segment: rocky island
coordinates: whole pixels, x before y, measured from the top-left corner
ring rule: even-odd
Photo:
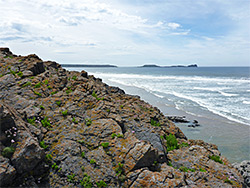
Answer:
[[[8,48],[0,48],[0,123],[1,127],[0,144],[0,187],[7,187],[151,187],[247,187],[241,175],[218,150],[217,146],[200,140],[189,140],[175,124],[161,113],[158,109],[143,101],[137,96],[128,95],[122,90],[116,87],[109,86],[93,76],[84,71],[80,72],[68,71],[62,68],[60,64],[52,61],[42,61],[37,55],[19,56],[12,54]]]
[[[187,68],[194,67],[192,68],[197,67],[199,66],[196,64],[191,64],[186,66],[182,65],[178,65],[166,66],[161,66],[153,64],[147,64],[139,67],[142,68]]]

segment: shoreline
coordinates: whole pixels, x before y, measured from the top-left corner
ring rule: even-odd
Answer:
[[[160,109],[166,117],[171,116],[176,116],[181,117],[185,116],[187,120],[191,122],[196,119],[201,126],[193,128],[187,126],[191,123],[175,123],[175,125],[179,127],[188,138],[189,139],[196,139],[203,140],[209,143],[216,144],[223,155],[226,156],[231,163],[237,162],[241,162],[245,160],[249,160],[250,147],[249,146],[250,141],[249,134],[250,130],[250,126],[236,122],[234,122],[226,118],[210,112],[210,116],[206,117],[202,116],[198,114],[190,114],[186,112],[176,108],[171,101],[166,102],[163,97],[159,97],[141,88],[134,87],[132,86],[128,86],[112,82],[103,78],[104,82],[111,86],[116,86],[124,90],[127,94],[136,95],[140,96],[141,99],[156,107]],[[161,102],[164,100],[165,103]]]

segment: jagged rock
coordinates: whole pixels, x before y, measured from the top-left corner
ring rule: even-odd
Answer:
[[[241,187],[243,180],[241,176],[220,153],[215,145],[206,143],[200,140],[188,140],[179,128],[168,118],[163,115],[160,110],[141,100],[139,96],[128,95],[121,89],[109,86],[93,76],[89,76],[87,72],[67,71],[55,62],[50,61],[44,62],[36,55],[16,56],[7,49],[0,49],[0,122],[1,126],[0,141],[0,153],[5,147],[13,145],[16,149],[9,159],[0,155],[0,174],[1,186],[46,187],[78,187],[90,185],[96,187],[101,183],[106,183],[108,187],[226,187]],[[186,147],[180,147],[167,153],[167,146],[164,137],[170,134],[174,134],[179,145],[186,142]],[[219,156],[223,164],[217,163],[208,157],[212,155]]]
[[[240,173],[243,176],[244,180],[245,186],[250,187],[250,161],[244,160],[246,161],[242,161],[241,163],[235,163],[233,164],[234,168],[236,168]]]

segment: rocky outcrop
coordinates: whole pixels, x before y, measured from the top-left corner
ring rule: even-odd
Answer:
[[[243,177],[244,178],[244,182],[246,186],[250,187],[250,161],[243,161],[240,163],[235,163],[233,164],[234,168],[236,168],[240,173]]]
[[[17,186],[32,187],[183,187],[242,187],[244,182],[242,177],[236,169],[221,155],[216,146],[198,140],[188,140],[179,128],[156,108],[143,101],[137,96],[128,95],[122,90],[116,87],[111,87],[102,82],[102,80],[90,75],[86,72],[67,71],[55,62],[50,61],[44,62],[36,55],[22,56],[15,56],[7,48],[0,48],[0,112],[1,138],[0,147],[1,151],[0,176],[1,187],[13,187]]]

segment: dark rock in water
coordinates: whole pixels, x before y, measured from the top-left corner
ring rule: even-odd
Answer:
[[[55,62],[50,61],[44,62],[36,55],[22,56],[13,55],[9,50],[0,48],[0,175],[0,187],[98,187],[102,184],[107,187],[226,187],[241,187],[244,182],[239,172],[233,168],[226,158],[221,155],[216,146],[200,140],[188,140],[183,133],[173,122],[190,122],[183,117],[165,117],[160,110],[141,100],[139,96],[129,95],[119,88],[109,86],[86,72],[67,71]],[[210,157],[214,155],[218,156],[223,164],[213,161]],[[171,141],[177,145],[173,147],[168,140],[170,134],[174,135]],[[194,120],[193,125],[197,126],[198,122]]]
[[[236,163],[232,164],[234,168],[236,168],[240,173],[243,177],[244,178],[244,182],[246,187],[250,187],[250,161],[245,160],[245,161],[240,162],[242,163]]]
[[[183,117],[177,116],[167,116],[168,119],[176,123],[189,123],[189,122],[184,115]]]
[[[189,124],[188,127],[193,127],[194,128],[200,126],[200,125],[197,120],[195,120],[191,123],[193,124]]]

